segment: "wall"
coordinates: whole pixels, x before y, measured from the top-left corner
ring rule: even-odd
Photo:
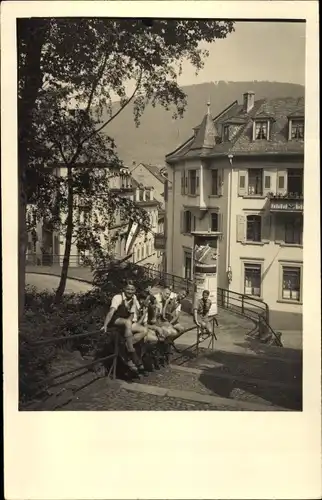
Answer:
[[[302,304],[292,303],[281,300],[281,266],[283,261],[287,266],[289,262],[302,266],[303,258],[303,251],[302,246],[277,244],[275,240],[275,217],[270,216],[269,207],[269,202],[266,197],[256,198],[238,196],[238,188],[239,170],[247,169],[253,165],[245,162],[234,162],[232,173],[232,200],[231,223],[231,242],[233,250],[231,254],[231,264],[233,277],[230,288],[237,292],[244,293],[244,262],[262,263],[262,298],[269,306],[271,310],[293,314],[302,314]],[[267,217],[267,225],[263,229],[269,236],[268,243],[242,243],[237,240],[237,215],[246,215],[252,213],[260,213]],[[257,164],[256,168],[265,168],[271,174],[271,191],[276,191],[277,171],[281,169],[294,168],[294,163],[277,162],[262,162]]]
[[[180,276],[184,276],[184,252],[192,251],[193,241],[193,237],[189,234],[184,234],[181,232],[182,224],[181,215],[184,208],[189,209],[196,217],[196,231],[208,231],[210,226],[210,216],[211,212],[218,212],[221,216],[221,229],[223,234],[218,240],[218,286],[226,287],[227,283],[226,272],[226,259],[227,239],[226,235],[227,223],[228,177],[227,159],[222,160],[214,160],[204,165],[204,180],[203,178],[204,198],[208,209],[207,213],[202,212],[199,208],[200,197],[181,193],[181,177],[183,169],[196,168],[200,168],[200,160],[192,160],[178,163],[174,167],[168,166],[169,189],[168,200],[166,205],[167,227],[167,272]],[[210,194],[211,172],[211,168],[215,168],[222,169],[222,196],[213,196]]]
[[[164,182],[160,182],[143,164],[139,164],[134,167],[131,167],[131,175],[138,183],[142,184],[147,187],[154,187],[154,198],[160,203],[164,206],[164,195],[163,197],[164,189]]]

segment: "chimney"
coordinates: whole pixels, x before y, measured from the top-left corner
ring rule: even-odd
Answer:
[[[249,91],[243,94],[243,106],[244,112],[249,113],[254,106],[255,98],[255,94],[253,91]]]

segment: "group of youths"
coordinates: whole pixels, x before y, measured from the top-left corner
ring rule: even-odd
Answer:
[[[153,294],[150,288],[136,293],[136,288],[133,281],[128,281],[125,285],[122,292],[113,297],[102,328],[106,334],[112,326],[119,327],[124,340],[127,354],[126,364],[130,370],[138,373],[146,371],[143,361],[143,356],[146,350],[146,346],[154,346],[158,344],[163,350],[165,357],[169,354],[171,344],[183,333],[184,327],[179,322],[182,302],[187,296],[186,292],[175,293],[169,288],[164,288],[161,292]],[[208,291],[204,291],[202,298],[194,306],[194,320],[202,333],[209,334],[210,328],[208,316],[211,306]],[[154,368],[159,368],[158,360],[154,358]]]

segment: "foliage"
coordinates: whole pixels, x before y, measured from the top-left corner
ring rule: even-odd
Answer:
[[[116,202],[126,210],[131,206],[130,216],[145,228],[145,217],[129,199],[124,206],[121,197],[117,200],[109,194],[108,183],[99,176],[106,175],[96,170],[97,163],[103,163],[117,170],[119,165],[113,140],[100,132],[112,122],[129,103],[133,103],[134,121],[138,125],[146,104],[161,104],[166,110],[174,105],[174,116],[182,116],[186,103],[185,95],[177,83],[177,76],[181,73],[183,60],[187,60],[199,71],[208,52],[199,48],[199,42],[211,42],[218,38],[225,38],[233,29],[233,22],[205,20],[151,20],[147,23],[141,20],[96,18],[33,18],[18,20],[18,99],[19,135],[19,180],[21,213],[19,219],[19,271],[21,276],[25,247],[25,228],[22,220],[28,201],[35,203],[27,220],[30,226],[43,217],[50,226],[65,225],[66,241],[61,279],[56,295],[57,301],[62,299],[67,277],[72,242],[75,238],[78,244],[89,250],[93,247],[100,253],[107,242],[104,236]],[[103,220],[96,220],[80,230],[76,230],[79,214],[74,210],[80,200],[87,206],[95,205],[93,217],[104,214]],[[44,167],[63,164],[67,178],[55,180],[45,172]],[[112,102],[116,95],[119,99],[119,109],[113,113]],[[129,85],[133,90],[129,96],[126,91]],[[23,286],[19,283],[19,293],[23,295]],[[103,119],[107,109],[109,118]],[[84,168],[75,170],[81,163]],[[66,217],[64,221],[60,220],[63,213]],[[100,191],[95,188],[105,185]]]
[[[64,299],[58,306],[55,301],[55,294],[45,291],[40,293],[33,287],[27,287],[25,295],[25,313],[20,320],[19,337],[19,398],[21,402],[28,401],[38,390],[46,388],[46,378],[50,375],[51,367],[60,350],[78,350],[83,355],[99,348],[103,335],[99,333],[109,306],[111,297],[118,292],[125,281],[132,278],[138,285],[138,289],[144,288],[154,283],[147,275],[143,268],[139,269],[132,264],[126,263],[120,268],[116,264],[103,266],[105,260],[100,260],[100,267],[95,273],[95,288],[90,292],[78,294],[65,294]],[[66,337],[89,332],[96,332],[94,335],[69,341],[58,341],[52,344],[38,345],[33,344],[38,340],[59,337]]]
[[[117,262],[109,261],[103,258],[94,269],[94,278],[93,283],[97,290],[99,290],[103,297],[108,298],[115,294],[120,292],[128,280],[134,281],[137,291],[139,291],[146,289],[154,284],[155,278],[149,275],[147,271],[143,266],[139,266],[129,262],[123,262],[121,265]]]

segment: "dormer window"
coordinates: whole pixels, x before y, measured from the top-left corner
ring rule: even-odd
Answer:
[[[223,140],[224,142],[228,142],[230,139],[230,132],[229,125],[224,125],[223,130]]]
[[[304,120],[290,120],[290,131],[291,139],[295,140],[298,139],[304,139]]]
[[[152,197],[151,199],[151,194],[152,194],[150,190],[147,190],[146,193],[146,201],[151,201]]]
[[[255,140],[267,140],[268,138],[268,121],[256,121],[255,124]]]

